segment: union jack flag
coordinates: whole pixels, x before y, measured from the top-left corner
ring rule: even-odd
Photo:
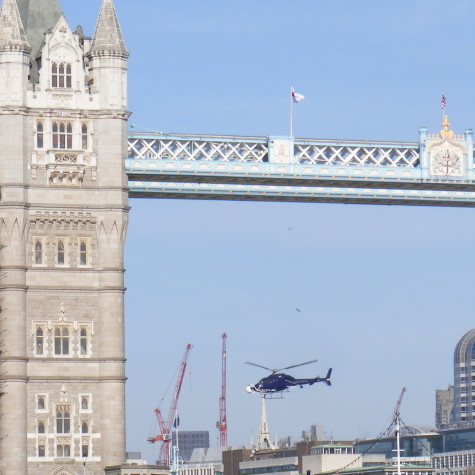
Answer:
[[[442,109],[445,109],[446,107],[446,97],[443,93],[442,97],[441,102]]]

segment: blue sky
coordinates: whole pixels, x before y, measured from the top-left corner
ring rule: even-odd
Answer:
[[[453,380],[452,361],[455,344],[473,325],[474,210],[458,209],[350,205],[217,202],[133,199],[126,250],[127,388],[128,451],[140,451],[152,462],[159,450],[145,441],[155,430],[153,408],[167,412],[166,390],[173,391],[175,371],[188,342],[194,344],[180,402],[181,430],[209,430],[212,444],[216,445],[221,362],[221,332],[228,332],[228,400],[229,442],[234,445],[246,444],[259,427],[260,398],[243,390],[266,373],[243,363],[248,360],[274,368],[318,358],[319,363],[292,371],[298,378],[324,374],[332,365],[334,385],[293,390],[283,400],[269,401],[267,408],[271,437],[298,436],[313,423],[324,424],[326,434],[336,439],[376,436],[386,428],[403,385],[408,388],[401,410],[405,424],[434,424],[435,389],[445,389]],[[175,0],[114,0],[129,51],[129,105],[135,130],[261,136],[289,134],[289,84],[307,98],[295,106],[294,135],[298,137],[418,141],[418,128],[426,125],[431,133],[440,130],[442,93],[446,93],[449,118],[457,134],[475,126],[475,72],[473,24],[475,13],[474,0],[458,0],[449,6],[443,0],[292,0],[179,1]],[[61,0],[70,26],[83,25],[86,34],[92,35],[100,0]]]

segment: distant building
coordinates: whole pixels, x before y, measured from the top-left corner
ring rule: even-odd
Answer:
[[[448,426],[454,422],[454,386],[450,385],[447,390],[436,390],[436,406],[435,421],[435,425],[437,429],[441,429]]]
[[[144,460],[142,460],[140,452],[126,452],[126,459],[125,463],[117,466],[110,466],[105,469],[105,475],[170,475],[169,467],[161,465],[150,465]],[[86,468],[84,465],[84,473],[86,473]]]
[[[291,456],[293,457],[273,458],[248,461],[244,461],[239,464],[239,475],[273,475],[277,472],[281,475],[299,475],[298,464],[298,456]]]
[[[302,473],[309,474],[320,474],[326,472],[336,471],[340,472],[345,468],[350,468],[354,470],[362,467],[365,460],[370,459],[372,465],[384,465],[386,462],[386,456],[383,454],[374,454],[362,456],[361,454],[356,453],[353,445],[329,442],[321,445],[317,445],[311,448],[311,454],[302,457]]]
[[[407,426],[401,429],[400,446],[402,450],[401,454],[406,462],[413,464],[429,464],[432,453],[438,453],[442,451],[444,446],[444,437],[432,427],[420,426]],[[388,460],[395,457],[397,446],[396,436],[373,439],[360,439],[355,442],[355,452],[362,454],[384,454]]]
[[[182,464],[179,471],[180,475],[222,475],[224,470],[223,467],[223,447],[212,447],[210,448],[198,448],[194,449],[188,462]]]
[[[473,424],[475,413],[475,376],[472,376],[472,371],[475,371],[475,328],[465,334],[458,343],[455,349],[454,356],[454,418],[453,423],[458,424],[467,422]]]
[[[311,425],[310,430],[311,431],[302,431],[302,440],[305,441],[311,441],[315,440],[322,441],[324,440],[324,428],[322,425],[316,424],[315,425]]]
[[[300,474],[313,475],[327,474],[366,475],[397,475],[397,466],[382,453],[376,454],[362,454],[356,453],[354,445],[350,442],[328,442],[310,447],[308,442],[302,442],[301,449],[305,444],[310,452],[300,456],[298,448],[266,450],[254,450],[250,453],[231,451],[224,452],[224,475],[276,475],[296,475]],[[401,471],[401,475],[433,475],[433,470],[427,457],[424,463],[413,464],[405,462]],[[230,465],[230,460],[241,459],[238,463],[238,468]]]
[[[465,451],[449,452],[437,454],[432,457],[432,466],[436,475],[474,475],[475,471],[475,451],[471,450]]]
[[[241,462],[247,460],[251,460],[252,450],[244,447],[238,448],[232,448],[222,452],[222,457],[224,472],[223,470],[224,475],[239,475],[239,466]]]
[[[463,336],[457,344],[454,353],[454,385],[445,390],[436,390],[436,427],[441,430],[450,429],[458,429],[475,427],[475,375],[472,376],[472,372],[475,373],[475,329],[472,329]]]
[[[190,460],[192,453],[195,448],[201,448],[206,449],[210,447],[209,440],[209,431],[179,431],[177,432],[172,432],[172,445],[179,447],[179,454],[180,458],[184,461]]]

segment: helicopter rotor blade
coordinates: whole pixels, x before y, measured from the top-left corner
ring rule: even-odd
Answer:
[[[298,364],[293,365],[278,369],[277,371],[285,370],[297,367],[314,363],[318,361],[317,359]]]
[[[245,362],[245,364],[247,364],[261,368],[265,369],[269,371],[274,372],[279,371],[269,368],[265,366],[250,362]]]

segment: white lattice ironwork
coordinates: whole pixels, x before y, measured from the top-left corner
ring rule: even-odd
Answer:
[[[297,163],[323,165],[340,165],[378,167],[402,167],[411,168],[417,166],[419,162],[419,151],[417,147],[376,146],[337,144],[328,145],[322,144],[300,143],[296,140],[294,148],[294,161]]]
[[[134,159],[196,161],[229,162],[269,162],[269,145],[268,138],[254,137],[203,137],[187,136],[173,137],[162,135],[146,135],[134,134],[129,137],[129,150],[128,157]],[[417,144],[397,143],[386,143],[376,144],[341,142],[336,143],[295,139],[294,144],[294,152],[291,163],[297,164],[351,166],[372,167],[397,167],[412,168],[417,167],[419,160],[419,148]]]
[[[246,140],[226,139],[215,140],[203,138],[190,138],[186,137],[180,138],[170,138],[165,136],[157,137],[143,137],[131,136],[129,139],[129,158],[140,158],[163,160],[215,161],[232,162],[260,162],[267,161],[267,140],[250,141]]]

